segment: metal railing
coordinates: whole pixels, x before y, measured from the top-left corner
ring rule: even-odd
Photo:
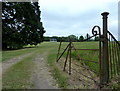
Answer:
[[[72,72],[71,71],[79,73],[80,75],[85,77],[89,79],[100,88],[104,87],[105,85],[109,83],[111,79],[115,77],[120,75],[120,44],[110,32],[108,31],[107,26],[107,17],[109,13],[107,12],[105,12],[101,14],[103,17],[103,34],[101,34],[101,30],[99,26],[95,26],[93,27],[92,32],[93,36],[92,36],[88,38],[83,40],[84,41],[86,41],[92,38],[93,37],[98,36],[99,38],[99,49],[79,49],[75,47],[73,42],[71,40],[69,43],[60,55],[60,52],[62,43],[61,41],[58,49],[57,62],[59,61],[66,51],[67,51],[64,63],[63,71],[66,71],[66,66],[68,66],[68,70],[67,72],[71,75]],[[80,50],[78,51],[85,50],[97,50],[99,53],[99,62],[82,58],[77,51]],[[94,63],[97,65],[99,65],[99,72],[97,72],[94,70],[90,69],[90,67],[89,66],[85,64],[85,61],[89,62]],[[80,60],[80,64],[78,63],[72,62],[72,51],[75,51],[77,59]],[[81,69],[86,69],[89,74],[89,76],[81,72],[80,73],[79,67],[83,68]],[[97,79],[93,76],[90,74],[94,74],[93,73],[98,75],[99,77]],[[72,67],[71,65],[75,65],[76,67],[77,68]],[[70,59],[69,60],[69,61],[66,60]],[[68,61],[68,65],[67,63]]]
[[[109,79],[111,79],[115,77],[116,76],[120,75],[120,44],[110,32],[109,31],[107,32],[108,36],[108,48],[109,62]]]

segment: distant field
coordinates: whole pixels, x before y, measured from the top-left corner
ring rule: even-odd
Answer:
[[[99,72],[99,64],[91,62],[90,61],[100,62],[99,61],[99,50],[78,50],[78,55],[79,53],[80,57],[86,60],[91,60],[89,61],[85,61],[83,60],[91,69],[96,71]],[[77,48],[80,49],[78,48],[83,49],[99,49],[99,42],[83,42],[81,43],[75,43],[76,48]],[[74,51],[73,54],[73,58],[75,54],[75,53]]]

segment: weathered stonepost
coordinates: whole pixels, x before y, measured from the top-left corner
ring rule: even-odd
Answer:
[[[103,34],[102,38],[103,36],[102,42],[103,46],[101,47],[103,47],[102,51],[103,55],[102,53],[101,66],[101,68],[100,66],[101,71],[100,74],[101,72],[100,77],[100,81],[101,85],[103,85],[107,83],[109,79],[109,65],[108,52],[108,46],[107,33],[108,30],[107,25],[107,18],[109,17],[106,17],[110,14],[108,12],[104,12],[101,14],[103,17]]]

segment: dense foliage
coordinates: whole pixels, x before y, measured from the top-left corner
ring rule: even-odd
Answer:
[[[3,48],[9,48],[14,49],[21,48],[25,45],[29,44],[33,45],[37,45],[39,43],[43,41],[43,34],[45,33],[44,29],[42,25],[42,22],[40,22],[40,14],[41,12],[38,5],[38,2],[32,2],[34,3],[26,2],[3,2],[2,5],[2,38],[3,36],[2,44]]]

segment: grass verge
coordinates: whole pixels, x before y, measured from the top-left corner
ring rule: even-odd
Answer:
[[[48,57],[47,61],[51,69],[52,74],[54,78],[55,78],[57,82],[59,87],[64,89],[67,88],[67,84],[68,86],[67,81],[67,76],[63,74],[61,70],[57,67],[56,62],[57,50],[56,50],[58,45],[55,44],[54,49],[52,47],[52,50],[51,49],[49,54],[48,53]],[[51,52],[52,51],[52,54]]]

